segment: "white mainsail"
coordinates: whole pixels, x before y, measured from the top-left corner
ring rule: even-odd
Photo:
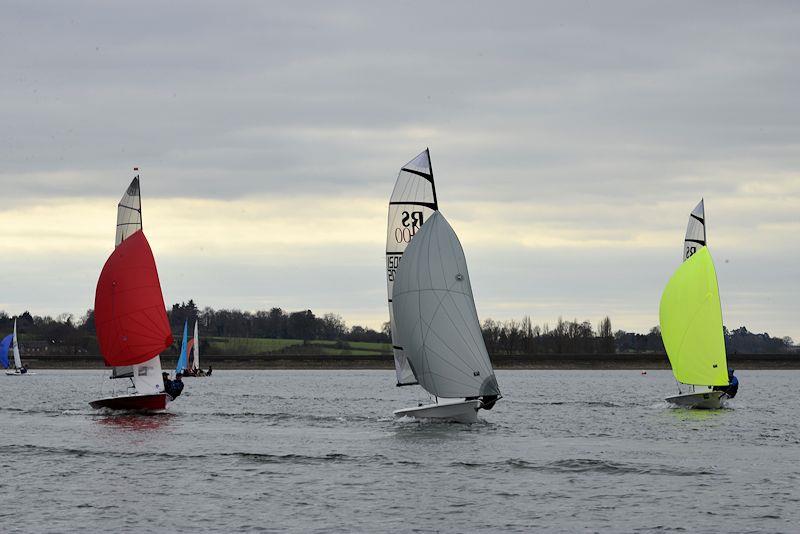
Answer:
[[[685,236],[683,254],[683,262],[690,257],[701,247],[706,245],[706,234],[704,208],[704,200],[702,199],[691,213],[690,216]]]
[[[15,366],[19,370],[22,366],[20,354],[17,337],[17,321],[15,317],[14,323],[12,343],[12,347]]]
[[[404,348],[404,353],[421,386],[433,395],[446,398],[489,396],[499,396],[500,392],[482,335],[473,296],[464,253],[458,238],[444,217],[438,211],[433,213],[405,251],[403,262],[397,271],[392,296],[398,338]]]
[[[193,341],[193,348],[192,346],[193,359],[191,369],[200,369],[199,354],[199,340],[198,325],[198,321],[195,322]]]
[[[397,385],[401,386],[417,384],[417,380],[405,356],[404,349],[396,334],[395,315],[392,299],[393,287],[397,270],[406,247],[425,222],[438,210],[438,206],[429,151],[426,149],[401,168],[389,203],[386,250],[387,285],[389,313],[396,372]]]
[[[116,230],[116,235],[115,246],[119,246],[124,240],[137,231],[142,229],[141,201],[140,192],[139,176],[137,175],[132,181],[119,203]]]

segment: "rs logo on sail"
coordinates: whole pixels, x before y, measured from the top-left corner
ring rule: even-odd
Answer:
[[[403,211],[401,220],[402,228],[399,227],[395,229],[395,238],[398,243],[409,243],[417,231],[423,224],[423,211]]]

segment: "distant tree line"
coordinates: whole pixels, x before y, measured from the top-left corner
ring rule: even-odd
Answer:
[[[512,320],[503,322],[486,319],[482,326],[482,333],[489,353],[520,354],[592,354],[665,352],[659,327],[652,327],[647,334],[634,333],[619,330],[613,333],[610,318],[606,317],[599,322],[595,331],[590,321],[565,321],[560,318],[552,328],[546,323],[542,326],[534,325],[527,316],[520,320]],[[799,351],[790,337],[776,338],[766,333],[751,333],[744,326],[731,331],[723,327],[727,353],[783,353]]]
[[[202,349],[206,337],[244,338],[300,339],[309,342],[320,340],[391,343],[390,325],[385,322],[380,332],[363,326],[348,327],[340,315],[329,313],[318,317],[310,310],[287,312],[280,308],[252,312],[237,310],[204,308],[200,310],[193,300],[174,304],[167,312],[176,342],[170,352],[177,351],[184,324],[188,320],[190,333],[196,320],[200,325]],[[527,315],[520,320],[497,321],[487,318],[482,325],[482,334],[490,354],[602,354],[634,352],[664,353],[659,327],[655,327],[645,334],[626,332],[622,330],[613,331],[610,318],[605,317],[595,327],[588,321],[566,321],[560,318],[551,328],[549,324],[535,325]],[[99,353],[95,336],[93,309],[76,319],[72,314],[62,314],[54,318],[47,316],[35,316],[26,311],[17,318],[21,343],[26,350],[54,352],[60,354]],[[776,338],[766,333],[751,333],[743,326],[732,331],[724,330],[728,353],[784,353],[798,350],[790,337]],[[0,310],[0,339],[13,330],[13,317]]]

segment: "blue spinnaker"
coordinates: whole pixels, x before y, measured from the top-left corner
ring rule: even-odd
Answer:
[[[0,364],[4,368],[8,368],[9,364],[8,355],[8,351],[13,339],[13,334],[8,334],[0,343]]]
[[[177,363],[175,373],[181,373],[185,370],[188,363],[188,353],[187,349],[188,337],[188,321],[186,321],[184,327],[182,342],[180,355]]]

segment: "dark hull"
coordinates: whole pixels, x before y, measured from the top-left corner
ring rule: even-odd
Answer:
[[[95,409],[126,410],[147,411],[161,411],[166,410],[168,402],[168,395],[163,393],[158,394],[140,395],[129,395],[105,398],[90,402],[91,407]]]

